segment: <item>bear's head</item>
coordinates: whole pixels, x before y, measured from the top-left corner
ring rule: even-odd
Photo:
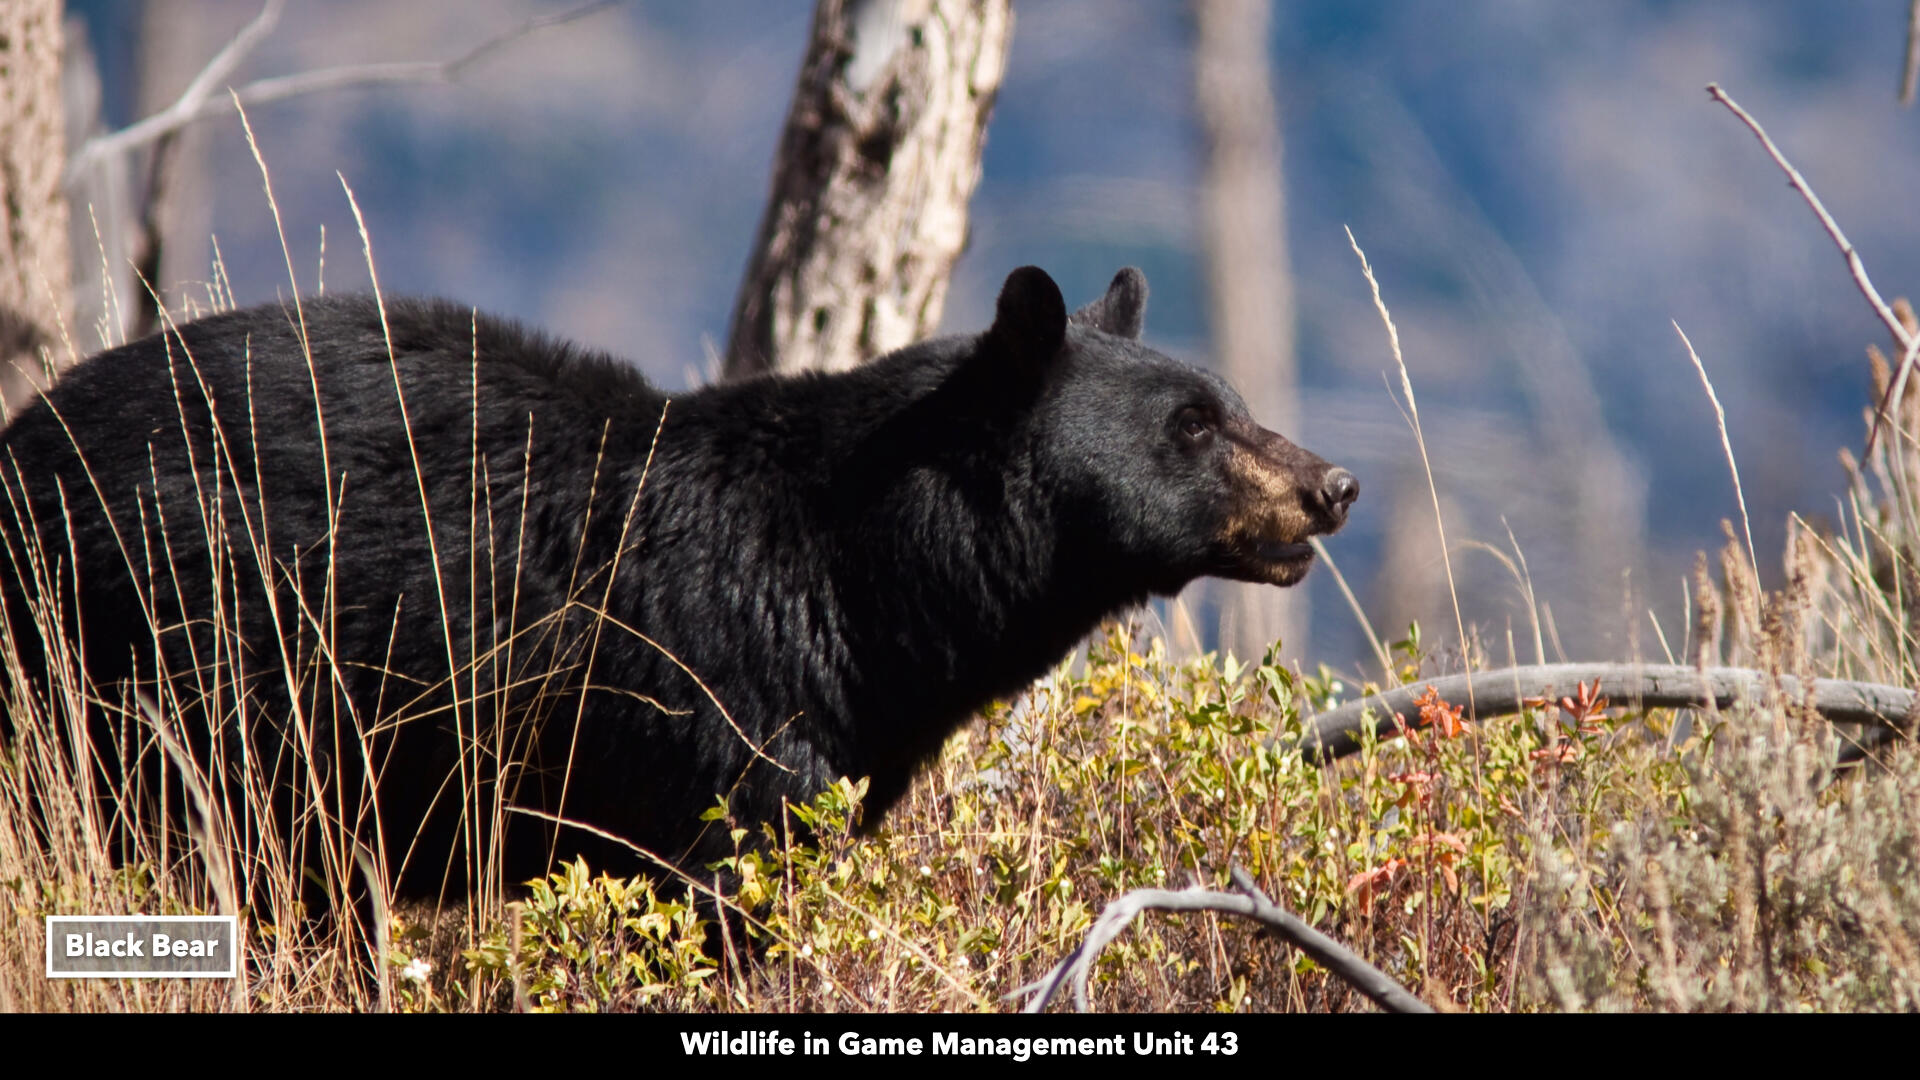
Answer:
[[[997,357],[1010,394],[1032,397],[1029,418],[1038,475],[1047,478],[1077,551],[1094,552],[1122,578],[1164,595],[1176,592],[1196,577],[1209,576],[1285,586],[1301,581],[1313,559],[1309,538],[1340,529],[1359,490],[1354,476],[1259,425],[1238,393],[1220,377],[1170,358],[1139,343],[1147,294],[1145,277],[1132,267],[1118,272],[1105,296],[1069,316],[1055,281],[1035,267],[1013,271],[999,296],[994,324],[982,339],[981,353]]]

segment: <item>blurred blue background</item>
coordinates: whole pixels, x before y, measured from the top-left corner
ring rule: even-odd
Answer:
[[[1330,551],[1387,637],[1419,617],[1430,642],[1453,635],[1430,498],[1412,435],[1386,384],[1392,356],[1342,226],[1365,246],[1398,323],[1425,426],[1466,610],[1497,659],[1533,656],[1527,599],[1507,566],[1472,542],[1521,553],[1566,654],[1661,656],[1655,624],[1680,648],[1685,570],[1738,510],[1710,408],[1672,323],[1691,336],[1726,408],[1766,581],[1776,585],[1788,512],[1832,522],[1842,486],[1836,451],[1863,442],[1867,344],[1885,339],[1836,250],[1749,133],[1702,90],[1716,80],[1763,122],[1840,220],[1887,297],[1910,294],[1920,265],[1920,115],[1896,105],[1908,6],[1898,1],[1622,0],[1600,5],[1518,0],[1281,0],[1270,43],[1282,131],[1304,420],[1295,440],[1360,474],[1365,494]],[[364,289],[369,279],[337,169],[364,209],[383,288],[453,297],[627,356],[669,389],[707,377],[757,224],[813,5],[775,0],[635,3],[517,41],[452,84],[351,89],[264,108],[253,114],[302,289],[326,289]],[[980,328],[1004,272],[1027,262],[1049,268],[1075,303],[1095,296],[1119,265],[1143,266],[1153,287],[1147,337],[1162,349],[1205,363],[1209,330],[1196,227],[1200,140],[1193,109],[1192,28],[1185,4],[1158,0],[1017,2],[1014,42],[945,326]],[[205,295],[214,238],[240,301],[271,299],[294,287],[237,120],[207,121],[184,148],[162,282],[176,302]],[[518,0],[406,3],[297,3],[232,82],[335,64],[448,57],[557,4]],[[255,11],[253,0],[74,1],[102,63],[107,121],[119,125],[166,104]],[[1325,569],[1312,575],[1311,657],[1349,668],[1368,653]]]

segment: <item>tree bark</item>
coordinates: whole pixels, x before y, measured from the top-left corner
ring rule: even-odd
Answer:
[[[978,181],[987,120],[1003,73],[1012,25],[1010,0],[818,0],[811,38],[774,167],[770,201],[735,306],[722,375],[730,380],[769,371],[843,370],[932,333],[940,318],[950,271],[967,242],[969,200]]]
[[[1192,0],[1196,31],[1194,54],[1196,108],[1204,139],[1201,222],[1205,265],[1210,297],[1210,337],[1216,366],[1239,390],[1262,425],[1299,440],[1293,286],[1288,260],[1281,141],[1267,53],[1272,0]],[[1258,660],[1274,641],[1284,639],[1289,655],[1300,655],[1307,623],[1306,595],[1259,585],[1220,584],[1216,593],[1221,609],[1221,645],[1242,658]]]
[[[36,382],[43,385],[50,366],[68,350],[61,343],[68,331],[72,307],[67,205],[62,183],[66,157],[61,88],[62,4],[57,0],[8,0],[0,5],[0,397],[9,412],[27,403]]]

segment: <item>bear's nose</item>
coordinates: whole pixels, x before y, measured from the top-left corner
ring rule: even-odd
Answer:
[[[1334,467],[1323,476],[1320,492],[1322,508],[1338,522],[1344,523],[1349,508],[1358,496],[1359,486],[1356,478],[1347,469]]]

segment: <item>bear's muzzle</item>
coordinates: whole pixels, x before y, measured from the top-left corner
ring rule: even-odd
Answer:
[[[1227,465],[1232,499],[1220,538],[1228,559],[1219,576],[1283,586],[1295,584],[1305,576],[1313,558],[1309,538],[1334,532],[1344,525],[1360,487],[1350,471],[1334,465],[1266,429],[1257,428],[1247,437],[1233,438]]]

